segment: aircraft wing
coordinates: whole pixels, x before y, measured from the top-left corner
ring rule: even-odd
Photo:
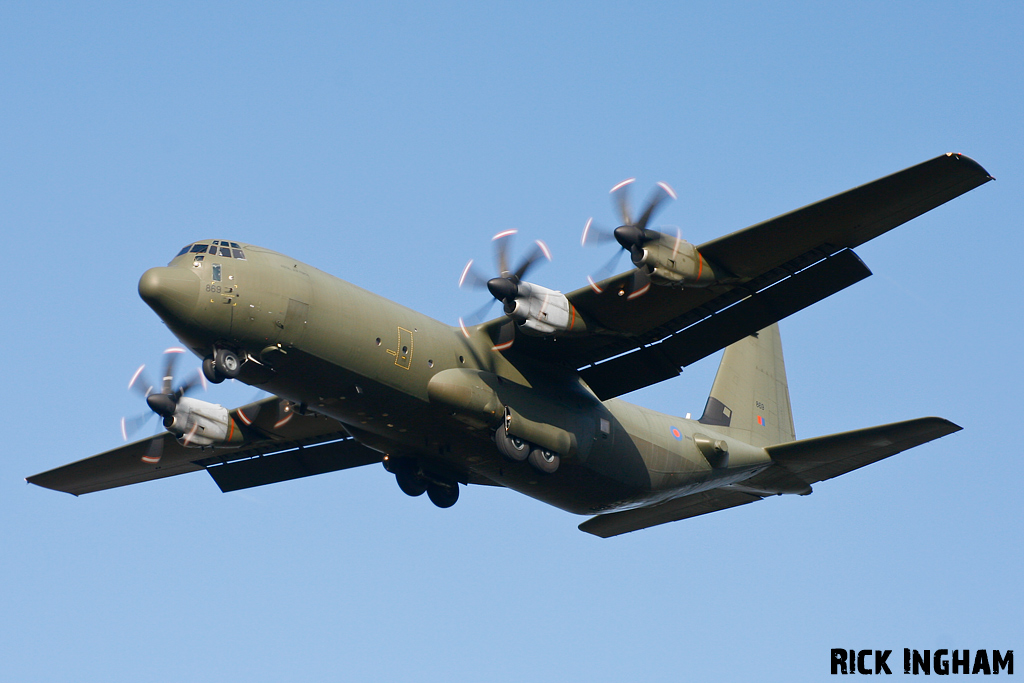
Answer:
[[[339,422],[322,416],[300,415],[276,396],[231,411],[231,416],[246,438],[239,448],[200,449],[183,447],[171,434],[166,432],[26,478],[29,483],[77,495],[206,469],[224,492],[364,465],[381,461],[381,454],[360,444],[349,436]]]
[[[810,493],[809,485],[841,475],[927,442],[960,430],[959,426],[941,417],[923,418],[771,446],[766,448],[774,463],[770,468],[737,485],[692,494],[657,505],[595,516],[579,525],[580,530],[605,538],[657,525],[689,518],[761,500],[765,497],[784,492],[796,492],[800,486],[806,486],[804,494]]]
[[[948,154],[698,246],[703,257],[733,276],[728,283],[702,288],[676,288],[651,286],[644,294],[631,298],[635,270],[567,294],[569,301],[597,332],[578,337],[540,338],[519,334],[512,351],[573,365],[602,401],[678,375],[680,369],[870,275],[870,271],[850,249],[993,179],[980,165],[964,155]],[[495,338],[504,318],[488,323]]]

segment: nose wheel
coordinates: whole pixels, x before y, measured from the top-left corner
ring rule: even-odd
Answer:
[[[212,356],[208,356],[203,360],[202,367],[203,374],[209,382],[216,384],[222,382],[226,379],[233,379],[237,377],[242,363],[237,354],[229,349],[217,348]]]

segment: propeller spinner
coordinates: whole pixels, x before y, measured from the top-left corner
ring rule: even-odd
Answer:
[[[676,199],[677,195],[667,183],[658,182],[639,217],[634,220],[629,199],[629,186],[636,181],[634,177],[619,183],[610,190],[622,223],[612,231],[595,225],[592,218],[587,221],[581,239],[581,246],[592,246],[614,241],[618,243],[622,249],[630,254],[631,260],[637,268],[632,288],[628,298],[632,299],[645,293],[651,284],[647,273],[642,267],[644,263],[644,246],[652,241],[659,240],[663,237],[662,233],[647,228],[648,224],[667,198]],[[602,290],[597,283],[613,274],[624,251],[619,251],[598,272],[594,277],[588,277],[591,287],[599,294]],[[681,236],[677,228],[676,243],[681,243]]]
[[[524,295],[525,276],[542,257],[551,260],[550,250],[544,242],[537,240],[532,251],[525,257],[515,269],[510,268],[508,257],[510,238],[518,232],[515,230],[508,230],[499,233],[492,238],[495,248],[495,258],[499,276],[488,278],[475,269],[473,260],[469,261],[463,271],[459,281],[460,288],[466,286],[476,289],[486,289],[494,298],[469,316],[467,320],[460,317],[459,323],[464,335],[468,337],[467,321],[471,324],[477,324],[487,316],[495,302],[502,302],[505,316],[512,316],[516,309],[516,299]],[[510,347],[514,336],[514,322],[511,318],[501,329],[494,348],[499,350]]]
[[[145,364],[139,367],[130,380],[128,388],[140,394],[144,399],[151,412],[128,418],[122,418],[121,423],[122,435],[125,441],[147,423],[155,415],[161,417],[165,428],[172,421],[180,399],[197,386],[202,386],[205,390],[205,381],[201,373],[197,371],[194,376],[176,388],[174,386],[174,369],[179,355],[185,353],[185,349],[175,347],[165,350],[166,360],[159,392],[154,391],[155,385],[149,382],[145,374]],[[154,440],[147,455],[142,458],[145,462],[154,463],[159,462],[163,441]]]

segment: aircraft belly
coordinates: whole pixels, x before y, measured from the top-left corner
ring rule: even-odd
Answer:
[[[556,475],[542,475],[525,462],[509,462],[499,454],[493,442],[489,425],[468,423],[450,410],[300,350],[293,348],[276,359],[275,374],[262,388],[298,404],[305,404],[305,409],[337,419],[364,445],[386,454],[421,458],[434,469],[444,470],[463,483],[481,479],[501,485],[565,510],[578,514],[591,514],[649,490],[649,478],[639,456],[616,457],[613,442],[595,436],[575,457],[565,457]]]
[[[317,301],[311,306],[294,299],[284,314],[282,331],[290,337],[272,357],[273,375],[261,387],[306,409],[338,420],[363,445],[393,457],[415,457],[433,472],[461,482],[493,482],[570,512],[587,514],[666,499],[752,476],[735,468],[727,472],[714,471],[693,445],[691,430],[668,422],[676,419],[619,402],[600,403],[580,385],[573,372],[516,358],[515,372],[506,376],[505,355],[479,355],[444,325],[348,285],[333,287],[317,286]],[[511,462],[500,455],[491,437],[506,406],[518,420],[566,435],[557,473],[544,475],[525,462]],[[451,388],[460,389],[465,376],[477,379],[487,376],[494,401],[480,399],[487,410],[473,412],[473,406],[457,406]],[[446,391],[430,391],[440,377],[452,378]],[[256,347],[262,340],[238,338],[238,344]],[[671,435],[685,432],[684,444]]]

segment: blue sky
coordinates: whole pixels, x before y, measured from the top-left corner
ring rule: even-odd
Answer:
[[[602,3],[383,3],[349,8],[333,3],[7,3],[0,5],[0,222],[7,248],[3,420],[8,448],[0,464],[0,671],[6,680],[69,681],[488,680],[823,680],[831,648],[1024,648],[1022,565],[1020,293],[1024,166],[1021,40],[1024,12],[1019,3]],[[808,437],[926,415],[947,416],[964,431],[817,487],[810,498],[785,497],[604,541],[577,531],[581,519],[506,490],[470,487],[450,511],[405,496],[381,468],[371,467],[224,495],[204,473],[75,498],[23,484],[23,477],[119,445],[119,418],[143,409],[124,386],[139,363],[154,363],[175,340],[136,294],[138,277],[195,239],[223,237],[274,248],[451,324],[485,300],[455,287],[468,258],[490,260],[490,235],[510,227],[551,245],[555,260],[530,274],[540,285],[575,290],[612,252],[578,248],[586,218],[614,223],[607,188],[631,175],[642,188],[664,179],[680,196],[657,219],[697,244],[947,152],[968,153],[998,179],[858,249],[874,276],[782,323],[797,436]],[[700,412],[717,365],[717,355],[629,399],[666,413]],[[205,398],[232,406],[252,399],[252,388],[220,385]]]

